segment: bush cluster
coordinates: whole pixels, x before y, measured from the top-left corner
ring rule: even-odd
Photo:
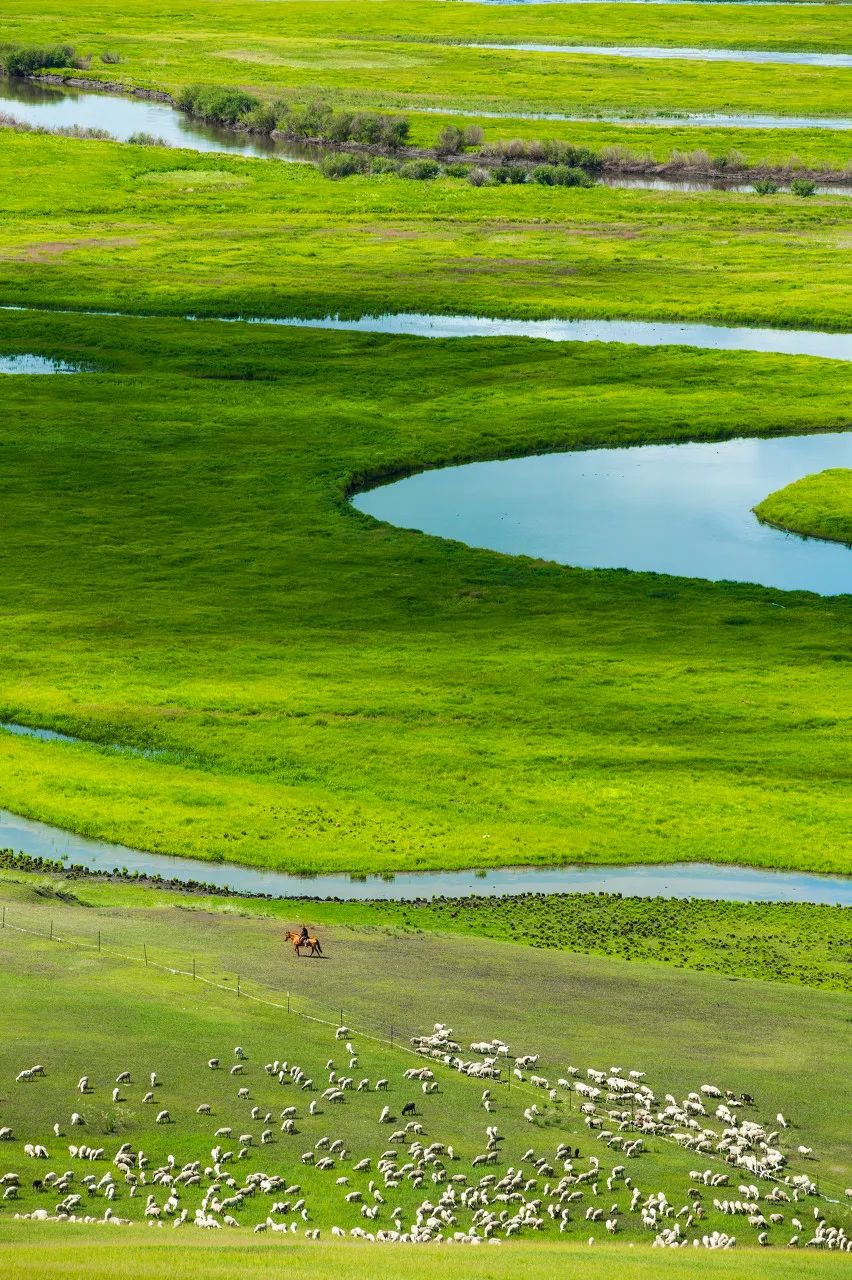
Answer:
[[[239,90],[214,86],[191,85],[184,88],[178,96],[177,105],[183,110],[192,115],[208,121],[230,125],[243,122],[243,118],[260,107],[259,99]]]
[[[410,124],[406,118],[365,111],[334,110],[321,100],[304,104],[276,103],[276,123],[274,128],[293,139],[319,139],[338,145],[351,142],[366,146],[378,146],[394,151],[407,143]]]
[[[542,162],[552,165],[583,169],[590,173],[598,173],[603,167],[602,156],[586,147],[573,145],[558,139],[537,140],[533,139],[513,139],[488,143],[483,149],[486,154],[502,159],[508,162],[524,160],[532,162]]]
[[[60,68],[76,66],[74,46],[58,45],[46,47],[15,47],[4,54],[2,65],[7,75],[14,77],[23,77],[32,75],[45,68]]]

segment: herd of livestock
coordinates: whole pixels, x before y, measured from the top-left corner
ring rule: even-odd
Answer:
[[[130,1140],[67,1140],[71,1132],[87,1135],[89,1103],[99,1088],[119,1108],[135,1088],[165,1134],[181,1123],[186,1100],[161,1106],[167,1092],[156,1071],[147,1071],[141,1085],[127,1069],[103,1085],[92,1070],[75,1083],[75,1104],[53,1122],[51,1141],[45,1133],[19,1135],[12,1124],[0,1124],[0,1210],[27,1221],[194,1226],[205,1230],[242,1227],[315,1239],[325,1235],[379,1242],[491,1244],[539,1232],[595,1241],[611,1237],[644,1238],[657,1247],[731,1248],[737,1243],[852,1251],[847,1208],[822,1193],[812,1173],[789,1166],[813,1163],[813,1149],[790,1138],[790,1123],[779,1113],[771,1125],[757,1118],[753,1097],[707,1083],[681,1097],[656,1095],[642,1071],[568,1067],[554,1078],[540,1074],[538,1054],[513,1055],[501,1040],[475,1041],[466,1052],[441,1023],[410,1043],[421,1064],[400,1070],[398,1078],[364,1075],[350,1028],[336,1028],[334,1055],[320,1069],[277,1058],[256,1069],[237,1045],[230,1067],[211,1057],[202,1070],[232,1079],[235,1119],[223,1116],[223,1104],[200,1098],[192,1106],[199,1123],[211,1116],[210,1145],[187,1161],[166,1150],[156,1160]],[[442,1111],[441,1098],[455,1096],[450,1074],[465,1078],[466,1104],[484,1112],[479,1150],[439,1125],[452,1125],[453,1109]],[[372,1106],[377,1147],[352,1151],[353,1139],[328,1132],[332,1112],[361,1107],[359,1143]],[[38,1089],[48,1070],[41,1063],[18,1072],[17,1086]],[[522,1153],[517,1143],[521,1117],[532,1142]],[[654,1177],[643,1174],[643,1159],[653,1153]],[[5,1152],[23,1157],[3,1172]],[[500,1130],[502,1114],[512,1131],[511,1139]]]

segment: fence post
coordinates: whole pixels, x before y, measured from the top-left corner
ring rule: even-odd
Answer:
[[[5,928],[6,906],[5,908],[5,904],[2,909],[2,927]]]
[[[240,976],[238,973],[236,983],[236,992],[238,998],[240,995]]]
[[[101,932],[102,931],[98,930],[98,934],[97,949],[100,954],[101,951]]]
[[[342,1007],[340,1010],[340,1020],[338,1025],[341,1027],[344,1026],[343,1011]]]
[[[394,1027],[391,1023],[390,1030],[390,1041],[392,1048],[394,1044]]]
[[[145,967],[149,966],[148,965],[147,948],[146,944],[143,944],[143,950]]]
[[[192,962],[192,975],[194,981],[196,977],[196,960],[193,955]]]
[[[287,994],[287,1009],[288,1015],[291,1011],[290,992],[288,989]]]
[[[53,921],[51,918],[50,923],[50,932],[49,937],[51,941],[53,938]]]

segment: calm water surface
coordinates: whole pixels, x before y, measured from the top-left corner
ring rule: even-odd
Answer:
[[[562,44],[527,42],[477,42],[464,44],[460,47],[498,50],[621,57],[641,59],[653,59],[770,64],[801,65],[828,68],[852,68],[852,54],[828,52],[767,51],[690,47],[636,46]]]
[[[34,354],[23,353],[19,354],[0,356],[0,374],[48,375],[53,374],[70,374],[84,371],[82,366]]]
[[[0,110],[23,122],[49,129],[64,127],[97,128],[106,130],[119,141],[125,141],[135,133],[147,133],[163,139],[169,145],[205,152],[221,152],[256,157],[271,157],[287,161],[302,161],[312,158],[311,150],[297,144],[200,123],[168,104],[116,94],[36,85],[25,80],[0,80]]]
[[[852,467],[852,433],[594,450],[473,464],[425,472],[355,497],[355,508],[382,521],[510,554],[521,554],[585,568],[619,568],[697,578],[755,583],[784,590],[804,590],[826,595],[852,593],[852,549],[841,544],[797,537],[759,523],[751,508],[773,491],[805,475],[832,467]]]
[[[190,880],[249,893],[359,899],[407,900],[440,896],[507,896],[529,893],[606,892],[643,897],[695,898],[740,901],[793,901],[852,905],[852,879],[704,864],[673,864],[657,866],[524,868],[424,873],[399,873],[390,878],[375,876],[356,878],[347,875],[291,876],[283,873],[148,853],[70,833],[56,827],[0,810],[0,846],[108,872],[117,868],[186,881]]]

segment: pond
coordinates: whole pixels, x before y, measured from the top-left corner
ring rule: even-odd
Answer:
[[[648,59],[683,60],[709,62],[740,62],[762,64],[800,65],[827,68],[852,68],[852,54],[847,53],[776,50],[753,50],[687,47],[558,44],[530,42],[478,42],[464,44],[460,47],[498,50]]]
[[[759,523],[751,508],[773,491],[806,474],[837,466],[852,466],[852,432],[820,435],[580,451],[466,465],[425,472],[356,496],[353,502],[357,510],[392,524],[514,555],[524,555],[584,568],[617,568],[696,578],[754,583],[784,590],[803,590],[829,595],[852,592],[852,550],[842,544],[798,537]]]
[[[287,897],[407,900],[445,896],[510,896],[527,893],[620,893],[626,896],[710,899],[736,901],[805,902],[852,905],[852,878],[698,863],[615,867],[608,866],[492,869],[486,871],[406,872],[389,877],[336,875],[292,876],[286,873],[144,852],[78,835],[50,825],[0,810],[0,846],[105,872],[126,868],[130,872],[213,885],[242,892]]]
[[[82,366],[60,360],[29,353],[10,355],[0,355],[0,374],[44,375],[57,374],[70,374],[84,371]]]

